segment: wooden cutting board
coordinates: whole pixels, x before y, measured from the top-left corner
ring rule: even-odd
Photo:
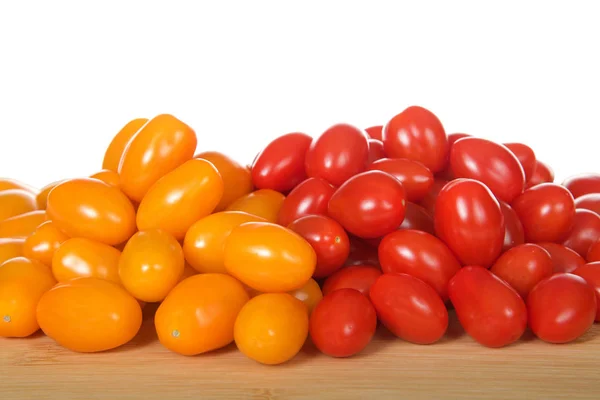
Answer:
[[[519,343],[501,349],[489,349],[477,344],[465,334],[453,314],[447,336],[435,345],[422,346],[410,344],[397,339],[384,329],[379,330],[376,337],[362,354],[346,359],[335,359],[322,355],[309,342],[295,359],[280,366],[264,366],[244,357],[233,344],[214,353],[192,357],[181,356],[170,352],[160,345],[154,332],[152,316],[148,315],[138,336],[126,346],[108,352],[93,354],[79,354],[63,349],[41,334],[25,339],[0,339],[0,400],[32,399],[80,400],[105,399],[175,400],[196,399],[363,399],[368,400],[391,399],[454,399],[545,399],[600,399],[600,324],[596,325],[576,342],[566,345],[551,345],[537,339],[528,331]]]

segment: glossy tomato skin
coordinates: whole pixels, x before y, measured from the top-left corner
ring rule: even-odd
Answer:
[[[406,192],[406,197],[408,201],[415,202],[419,201],[425,197],[431,188],[434,180],[433,175],[423,164],[409,159],[396,159],[386,158],[376,161],[368,166],[368,170],[377,170],[386,172],[393,176],[401,182]]]
[[[111,281],[120,284],[120,280],[118,270],[119,260],[121,255],[120,251],[111,246],[85,238],[72,238],[65,241],[58,247],[53,256],[51,265],[53,273],[58,282],[65,282],[72,279],[84,277],[92,277]]]
[[[548,183],[537,185],[523,192],[511,205],[519,217],[524,229],[525,238],[527,242],[560,242],[566,238],[573,225],[575,216],[575,208],[573,196],[563,187],[559,185]]]
[[[440,192],[443,188],[449,181],[447,180],[436,178],[433,183],[429,191],[425,196],[419,203],[429,214],[433,216],[435,211],[435,205],[438,196]]]
[[[553,169],[547,164],[537,159],[531,176],[527,182],[525,189],[529,189],[529,188],[542,183],[550,183],[554,182],[555,177]]]
[[[0,178],[0,191],[8,190],[13,189],[19,189],[26,190],[34,194],[38,193],[38,190],[30,185],[27,184],[14,179],[8,178]]]
[[[102,168],[106,170],[117,172],[123,154],[132,137],[136,134],[139,129],[148,122],[148,118],[137,118],[130,121],[122,127],[120,131],[114,136],[106,150],[102,164]]]
[[[594,212],[600,215],[600,193],[588,193],[590,194],[583,195],[575,199],[575,205],[577,209],[586,209]]]
[[[348,288],[355,289],[367,297],[371,286],[382,274],[381,270],[371,265],[353,265],[342,268],[327,278],[322,287],[323,296],[339,289]]]
[[[586,263],[585,259],[571,249],[564,246],[565,245],[549,242],[539,242],[537,244],[545,249],[550,255],[552,260],[555,273],[570,273],[578,267]]]
[[[597,311],[597,303],[595,291],[582,277],[576,275],[564,273],[557,273],[537,284],[532,290],[527,298],[529,325],[535,335],[546,342],[555,343],[565,343],[573,341],[585,333],[593,324]]]
[[[349,357],[361,352],[370,342],[375,332],[377,324],[377,313],[368,298],[356,290],[347,288],[337,290],[325,295],[313,311],[310,318],[310,336],[316,347],[323,353],[332,357]]]
[[[597,241],[600,237],[600,216],[594,212],[582,209],[576,209],[572,228],[563,242],[563,245],[575,251],[583,257],[586,257],[589,249],[593,243]]]
[[[596,322],[600,322],[600,262],[592,262],[585,265],[579,267],[573,271],[573,274],[582,277],[594,290],[596,294],[596,298],[597,308],[595,319]]]
[[[323,298],[323,294],[319,285],[314,279],[309,279],[309,281],[302,287],[293,291],[291,291],[288,293],[304,303],[310,316],[315,307],[321,300]]]
[[[528,146],[522,143],[504,143],[503,145],[511,151],[517,158],[522,167],[525,174],[525,180],[526,182],[530,180],[533,174],[534,169],[536,165],[536,157],[534,151]]]
[[[289,225],[288,228],[303,237],[312,247],[316,251],[317,260],[316,267],[312,277],[316,278],[323,278],[328,276],[342,267],[348,256],[350,251],[349,238],[342,226],[331,218],[320,215],[308,215],[296,220]]]
[[[365,131],[370,138],[377,140],[382,141],[382,132],[383,126],[381,125],[376,125],[365,129]]]
[[[600,238],[599,240],[592,244],[590,247],[586,256],[587,263],[591,262],[600,261]]]
[[[375,238],[380,237],[398,228],[404,219],[406,202],[406,193],[401,183],[390,174],[380,171],[367,171],[354,176],[337,189],[331,198],[328,205],[328,215],[341,224],[349,233],[362,238]]]
[[[370,265],[378,267],[380,265],[378,257],[377,246],[373,246],[366,242],[365,240],[349,235],[350,243],[350,252],[348,257],[344,265],[350,266],[355,265]]]
[[[47,220],[47,215],[45,211],[37,210],[10,217],[0,222],[0,238],[25,238],[32,234],[38,226]]]
[[[381,242],[378,250],[380,263],[384,273],[403,273],[411,275],[423,281],[432,287],[445,302],[448,298],[448,284],[450,280],[459,270],[461,266],[451,250],[440,240],[434,236],[424,232],[413,230],[400,230],[386,235]]]
[[[327,207],[329,200],[335,191],[335,188],[325,180],[320,178],[309,178],[296,186],[285,198],[279,210],[277,218],[277,223],[283,226],[287,226],[296,220],[307,215],[327,215]]]
[[[494,274],[506,282],[519,293],[522,298],[526,299],[528,294],[538,282],[550,276],[554,273],[554,266],[550,254],[543,247],[529,243],[519,245],[508,250],[502,254],[494,264],[490,270]]]
[[[402,223],[398,229],[403,230],[409,229],[422,231],[430,234],[434,235],[434,226],[433,219],[429,213],[421,206],[417,204],[411,202],[407,202],[405,210],[405,217]]]
[[[486,269],[478,266],[465,266],[451,280],[448,288],[450,299],[456,311],[459,321],[467,333],[475,340],[484,346],[496,348],[508,345],[518,340],[524,332],[527,326],[527,309],[523,300],[516,291],[505,282]]]
[[[48,195],[47,214],[57,227],[70,237],[82,237],[102,242],[109,245],[117,245],[127,240],[136,231],[135,218],[135,210],[131,202],[120,190],[101,181],[89,178],[79,178],[64,182],[55,187]]]
[[[448,146],[449,152],[448,154],[450,154],[452,147],[456,141],[465,137],[472,137],[471,135],[463,133],[453,133],[447,135]],[[449,181],[455,179],[455,177],[451,170],[450,165],[447,165],[445,169],[437,173],[436,173],[435,177],[439,179],[444,179]]]
[[[313,140],[311,136],[303,133],[290,133],[281,136],[275,139],[266,146],[259,154],[254,161],[252,167],[252,180],[255,187],[259,189],[271,189],[280,192],[286,192],[292,189],[299,183],[306,179],[305,164],[305,160],[308,149]]]
[[[470,179],[456,179],[445,186],[438,196],[435,207],[434,223],[437,236],[450,248],[463,265],[479,265],[488,268],[500,254],[503,246],[505,231],[504,218],[498,202],[488,188],[480,182]]]
[[[434,289],[419,279],[407,274],[384,274],[375,281],[370,290],[370,298],[382,323],[394,334],[404,340],[417,344],[433,344],[443,337],[448,327],[448,314],[445,304]]]
[[[383,127],[383,134],[384,150],[389,158],[406,158],[423,163],[433,174],[442,171],[446,166],[448,159],[448,152],[449,148],[446,133],[440,121],[431,111],[419,106],[410,106],[394,117]]]
[[[28,190],[20,189],[9,189],[0,191],[0,221],[28,212],[33,211],[37,209],[36,196]]]
[[[23,255],[29,258],[40,262],[47,266],[51,266],[53,257],[56,251],[69,237],[57,228],[55,224],[51,221],[46,221],[37,227],[35,231],[29,236],[28,236],[23,245]]]
[[[324,179],[335,186],[340,186],[350,178],[366,169],[369,155],[368,135],[362,130],[354,126],[342,123],[334,125],[329,128],[313,141],[306,154],[306,161],[305,166],[308,177],[316,177]]]
[[[523,227],[518,216],[512,207],[505,202],[499,201],[500,207],[504,217],[505,227],[505,233],[502,251],[505,251],[521,244],[525,243],[525,239]]]
[[[524,191],[525,175],[517,157],[505,146],[482,138],[468,137],[459,140],[453,145],[450,154],[450,166],[454,176],[458,178],[467,178],[477,180],[485,184],[499,200],[510,202]]]
[[[600,193],[600,174],[594,173],[585,173],[572,176],[563,181],[562,185],[569,190],[575,199],[587,194],[592,193]]]
[[[102,170],[89,176],[91,178],[99,180],[111,186],[119,188],[120,186],[120,177],[117,172],[110,170]]]
[[[239,198],[230,204],[226,209],[226,211],[242,211],[265,219],[270,222],[275,223],[277,220],[280,210],[283,205],[285,199],[284,195],[276,191],[269,189],[259,189]]]
[[[372,139],[368,139],[369,147],[368,165],[380,159],[386,158],[382,140]]]
[[[36,196],[36,200],[37,206],[39,210],[46,210],[48,196],[51,190],[58,185],[68,180],[69,179],[65,179],[53,182],[52,182],[48,184],[40,189]]]
[[[24,238],[0,238],[0,265],[4,262],[8,260],[16,257],[23,256]]]

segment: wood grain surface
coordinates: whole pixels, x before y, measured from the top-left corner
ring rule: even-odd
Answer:
[[[96,399],[184,400],[189,399],[363,399],[367,400],[390,399],[479,399],[600,399],[600,325],[596,325],[576,342],[566,345],[551,345],[536,339],[529,331],[518,343],[502,349],[491,349],[478,345],[463,332],[453,314],[447,336],[437,344],[425,346],[409,344],[394,337],[384,329],[379,330],[376,337],[362,354],[346,359],[334,359],[320,354],[309,341],[298,356],[288,363],[277,366],[264,366],[246,358],[232,345],[213,353],[192,357],[179,356],[163,348],[157,340],[151,313],[146,318],[139,334],[132,342],[118,349],[98,354],[79,354],[63,349],[41,334],[25,339],[0,339],[0,400],[29,399],[91,400]]]

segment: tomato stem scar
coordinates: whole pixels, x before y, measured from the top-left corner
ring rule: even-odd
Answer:
[[[11,322],[11,317],[8,315],[4,315],[3,318],[4,321],[7,322]]]
[[[176,329],[172,331],[172,336],[176,338],[180,336],[180,332]]]
[[[341,238],[338,236],[336,236],[334,240],[336,242],[334,243],[339,243],[341,242]]]

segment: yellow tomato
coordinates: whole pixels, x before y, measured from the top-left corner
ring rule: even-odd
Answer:
[[[305,285],[312,275],[316,266],[316,253],[308,242],[299,235],[282,226],[266,222],[247,222],[233,229],[225,242],[224,263],[227,271],[232,275],[247,285],[263,293],[274,292],[286,292],[298,289]]]
[[[215,211],[222,211],[234,201],[243,196],[253,191],[253,185],[250,171],[247,168],[243,167],[235,161],[222,153],[212,151],[198,154],[194,157],[203,159],[212,163],[220,174],[224,183],[224,192],[220,202],[215,209]]]
[[[192,225],[185,236],[183,247],[184,255],[188,263],[199,272],[204,273],[212,272],[221,273],[226,273],[224,262],[224,244],[226,239],[234,228],[246,222],[266,222],[263,218],[242,212],[236,211],[224,211],[213,214],[201,219]]]
[[[33,233],[39,225],[47,220],[46,211],[37,210],[22,214],[0,221],[0,238],[25,238]]]
[[[234,334],[235,342],[239,350],[249,358],[261,363],[271,365],[280,364],[292,359],[300,350],[308,337],[309,319],[305,305],[301,301],[286,293],[272,293],[258,295],[246,303],[239,313],[234,326]]]
[[[199,273],[187,263],[185,263],[184,270],[178,281],[179,283],[187,278],[195,275]]]
[[[267,220],[267,221],[275,223],[280,209],[285,199],[285,195],[270,189],[261,189],[248,194],[236,200],[227,207],[227,211],[241,211],[261,217]]]
[[[121,252],[113,247],[105,244],[88,239],[82,238],[73,238],[65,241],[56,251],[52,260],[52,271],[57,281],[62,282],[81,277],[92,277],[111,281],[116,283],[120,283],[118,269]]]
[[[64,182],[67,180],[65,179],[66,180],[62,180],[54,182],[53,182],[43,187],[36,196],[36,201],[38,209],[43,210],[45,210],[47,206],[47,200],[49,192],[55,187],[59,184]]]
[[[193,157],[197,143],[196,134],[189,126],[171,115],[163,114],[157,116],[144,125],[131,139],[124,152],[119,165],[118,171],[121,178],[121,188],[134,201],[140,202],[148,190],[158,179]]]
[[[37,209],[35,195],[29,191],[21,189],[9,189],[0,191],[0,221],[28,212],[33,211]]]
[[[96,278],[80,278],[58,284],[42,296],[37,306],[37,319],[41,328],[46,335],[65,348],[78,352],[98,352],[118,347],[128,342],[135,337],[141,326],[142,320],[142,311],[139,303],[120,286],[116,283]]]
[[[117,172],[121,158],[127,146],[131,139],[140,128],[148,122],[148,119],[144,118],[138,118],[130,121],[116,134],[110,143],[105,153],[102,166],[103,169]]]
[[[321,289],[319,285],[315,280],[311,278],[303,287],[294,291],[288,292],[293,296],[304,303],[309,313],[310,314],[314,308],[321,300],[323,296]]]
[[[40,328],[36,319],[36,307],[39,300],[45,292],[49,290],[56,283],[49,268],[38,262],[24,257],[17,257],[4,262],[0,267],[0,337],[26,337],[36,332]]]
[[[196,275],[180,283],[171,291],[158,308],[155,315],[155,325],[159,340],[169,350],[188,356],[203,353],[223,347],[233,342],[234,323],[240,310],[249,299],[248,295],[241,283],[229,275],[208,273]]]
[[[23,247],[25,239],[23,238],[0,238],[0,265],[7,260],[24,255],[23,254]]]
[[[171,234],[178,240],[183,240],[187,231],[194,222],[210,214],[219,202],[223,193],[223,182],[218,172],[210,162],[200,159],[192,159],[168,173],[152,185],[140,203],[137,213],[137,226],[139,230],[161,229]]]
[[[20,189],[28,191],[34,194],[35,194],[39,191],[38,190],[31,186],[22,182],[18,181],[14,179],[6,178],[0,178],[0,191],[12,189]]]
[[[184,259],[182,247],[176,239],[165,231],[155,229],[137,232],[128,242],[123,251],[119,263],[119,274],[123,285],[127,291],[140,300],[146,302],[161,302],[178,282],[184,271]]]
[[[54,254],[61,244],[70,238],[57,228],[52,221],[46,221],[37,227],[35,231],[29,236],[26,239],[23,246],[23,255],[28,258],[38,261],[50,267],[52,264],[52,259]]]
[[[97,179],[111,186],[113,186],[118,188],[120,185],[120,178],[117,172],[109,170],[102,170],[92,175],[91,174],[90,178]]]
[[[125,241],[136,231],[135,218],[135,210],[130,200],[118,189],[96,179],[86,178],[79,178],[66,181],[58,185],[49,193],[47,208],[49,218],[55,223],[57,227],[71,237],[83,237],[111,245],[116,245]]]

